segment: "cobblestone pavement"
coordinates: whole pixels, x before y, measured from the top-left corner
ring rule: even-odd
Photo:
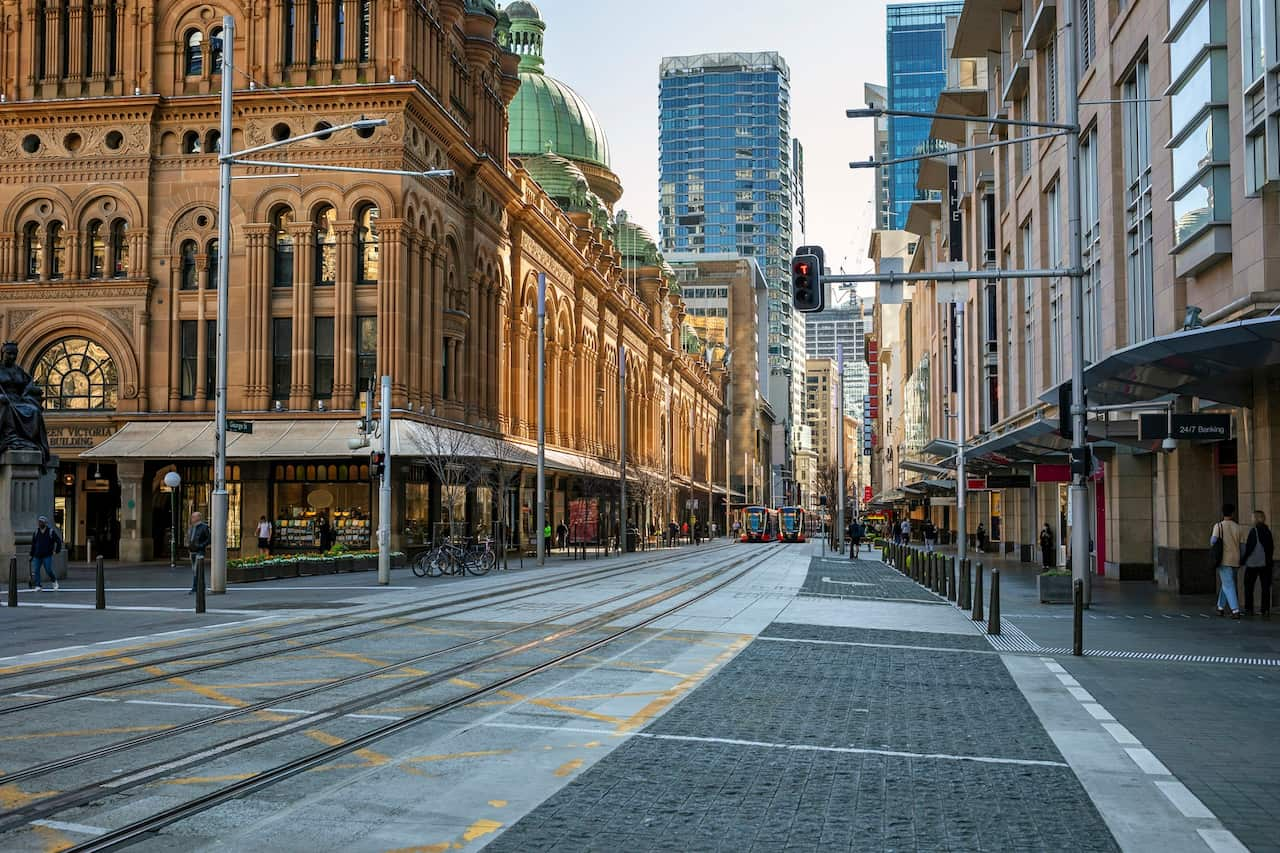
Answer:
[[[499,851],[572,850],[862,850],[871,851],[1118,850],[1100,816],[996,655],[962,650],[937,652],[939,637],[917,633],[779,625],[755,641],[700,688],[496,839],[489,849]],[[892,647],[839,645],[833,643],[892,643]],[[823,643],[790,642],[808,637]]]
[[[942,599],[880,562],[860,559],[836,558],[814,558],[800,593],[805,594],[876,600],[907,601],[921,603],[945,603]]]

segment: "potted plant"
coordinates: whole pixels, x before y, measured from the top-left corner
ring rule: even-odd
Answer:
[[[1040,602],[1050,604],[1073,604],[1073,588],[1071,572],[1063,569],[1053,569],[1039,573],[1037,583]]]

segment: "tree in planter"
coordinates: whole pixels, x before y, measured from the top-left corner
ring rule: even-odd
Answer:
[[[465,504],[467,487],[478,481],[481,471],[477,459],[480,437],[436,424],[426,424],[423,436],[423,448],[427,463],[440,485],[441,495],[441,515],[446,517],[447,538],[459,538],[466,536],[465,519]],[[461,497],[461,518],[458,518],[458,498]],[[438,538],[433,534],[433,542]]]
[[[655,505],[662,502],[665,498],[667,487],[666,479],[649,468],[636,468],[628,471],[628,488],[634,495],[635,503],[642,508],[642,519],[653,518]],[[641,537],[647,536],[648,530],[641,529]]]
[[[826,495],[828,515],[832,520],[828,536],[830,544],[834,548],[838,533],[834,528],[836,523],[839,503],[839,468],[833,460],[827,465],[818,468],[816,474],[816,484],[819,495]],[[844,484],[846,491],[855,491],[854,486],[855,468],[847,459]],[[847,525],[856,509],[854,505],[846,504],[846,508],[844,523]]]

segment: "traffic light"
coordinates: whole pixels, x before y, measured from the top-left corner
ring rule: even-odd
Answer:
[[[385,454],[381,452],[375,451],[370,453],[370,471],[371,479],[382,479],[385,469]]]
[[[1090,446],[1074,447],[1070,450],[1071,461],[1070,466],[1071,475],[1086,478],[1091,476],[1093,469],[1092,454]]]
[[[823,290],[821,280],[821,262],[818,256],[813,254],[798,254],[793,258],[791,266],[793,304],[796,310],[802,312],[813,312],[822,311],[824,306]]]

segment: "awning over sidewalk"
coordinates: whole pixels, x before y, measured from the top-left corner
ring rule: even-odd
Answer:
[[[1256,369],[1280,364],[1280,316],[1227,323],[1173,333],[1129,346],[1088,367],[1085,371],[1084,382],[1090,404],[1111,405],[1150,401],[1170,395],[1196,396],[1204,399],[1249,408],[1253,402],[1252,372]],[[1044,402],[1057,403],[1058,391],[1056,386],[1040,397]]]
[[[903,501],[907,499],[907,495],[902,489],[892,489],[880,493],[874,496],[869,503],[871,505],[888,506]]]
[[[255,420],[252,434],[227,434],[227,459],[324,458],[351,457],[368,454],[368,450],[352,451],[346,442],[356,434],[354,420],[309,419],[305,420]],[[110,459],[206,460],[212,459],[214,447],[213,421],[135,421],[126,424],[112,436],[91,449],[82,453],[81,458]]]
[[[948,473],[949,469],[941,465],[922,462],[915,460],[904,460],[898,463],[900,468],[914,473],[918,473],[928,475],[944,475]]]

